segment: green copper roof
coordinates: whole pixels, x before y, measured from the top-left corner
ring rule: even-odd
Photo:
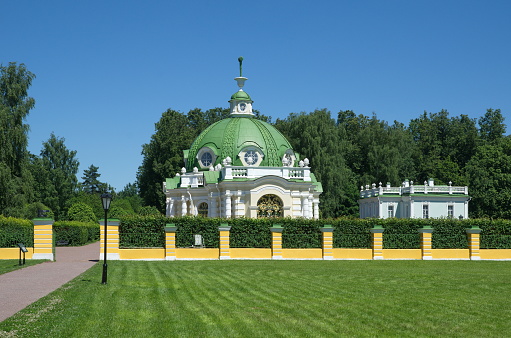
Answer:
[[[231,96],[231,100],[239,100],[252,101],[251,98],[247,92],[239,90],[241,91],[238,91]]]
[[[274,127],[267,123],[254,118],[244,117],[232,117],[224,119],[213,124],[207,128],[196,138],[188,152],[186,168],[188,172],[192,171],[194,167],[200,168],[197,156],[200,149],[207,146],[216,155],[216,159],[212,166],[214,166],[223,161],[226,157],[230,157],[234,166],[242,166],[243,164],[238,155],[245,148],[251,146],[259,148],[264,155],[263,159],[259,166],[265,166],[282,167],[282,159],[286,151],[293,148],[284,136]]]
[[[205,171],[204,174],[205,182],[208,184],[214,184],[219,182],[220,174],[220,172],[218,171]]]

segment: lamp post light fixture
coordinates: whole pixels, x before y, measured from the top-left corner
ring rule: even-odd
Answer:
[[[102,280],[102,284],[107,284],[107,214],[110,207],[110,205],[112,198],[111,194],[107,193],[104,193],[101,195],[102,205],[105,212],[104,221],[104,244],[103,242],[104,248],[104,260],[103,269]]]

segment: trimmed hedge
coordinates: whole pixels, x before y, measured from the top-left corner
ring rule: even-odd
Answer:
[[[230,243],[231,248],[271,248],[271,227],[279,223],[284,229],[282,235],[282,248],[321,248],[322,244],[321,228],[326,225],[334,227],[334,248],[372,248],[372,239],[370,229],[378,225],[385,229],[383,236],[383,249],[420,249],[420,234],[417,230],[428,225],[434,229],[432,236],[432,248],[468,249],[466,229],[476,226],[481,227],[481,248],[511,248],[511,221],[505,220],[471,219],[467,220],[445,219],[358,219],[348,218],[313,220],[284,218],[276,219],[250,219],[246,218],[230,219],[191,217],[168,218],[160,214],[159,216],[131,216],[121,218],[120,233],[120,246],[125,248],[164,247],[165,243],[164,226],[170,223],[177,225],[176,240],[176,247],[193,247],[195,234],[202,235],[205,248],[219,248],[218,226],[226,223],[231,226]]]
[[[91,222],[65,221],[56,221],[53,226],[54,232],[55,244],[62,242],[67,242],[67,245],[72,246],[79,246],[94,242],[99,240],[100,233],[99,229],[100,229],[99,223]]]
[[[17,243],[23,243],[27,247],[33,247],[34,238],[33,233],[33,224],[31,221],[24,219],[20,219],[12,217],[5,217],[0,214],[0,248],[8,248],[17,247]]]
[[[133,248],[156,247],[164,247],[165,243],[165,235],[164,228],[169,219],[164,216],[148,216],[130,215],[126,216],[120,217],[119,234],[120,248]]]

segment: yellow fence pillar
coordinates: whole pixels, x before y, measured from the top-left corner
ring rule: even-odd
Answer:
[[[480,234],[482,230],[478,227],[474,226],[470,229],[466,230],[468,238],[469,246],[470,259],[473,260],[480,260],[480,252],[479,254],[480,246]]]
[[[370,229],[370,230],[372,234],[372,242],[373,240],[372,248],[372,252],[373,260],[380,260],[384,258],[383,255],[383,233],[385,229],[382,227],[378,225],[377,225]]]
[[[219,258],[221,260],[226,259],[230,259],[230,231],[231,227],[226,224],[221,224],[219,228],[218,227],[220,239]]]
[[[332,260],[333,258],[333,232],[334,228],[330,225],[325,225],[324,227],[320,229],[322,232],[322,249],[323,259],[326,260]]]
[[[33,219],[34,229],[34,241],[33,254],[32,259],[43,259],[54,260],[53,247],[53,225],[54,221],[50,218],[37,218]]]
[[[120,221],[117,219],[107,219],[106,247],[107,260],[120,260],[119,241],[119,227]],[[100,260],[104,259],[105,237],[105,232],[104,219],[99,219],[100,231]]]
[[[417,231],[421,234],[421,247],[422,259],[425,260],[431,260],[432,258],[432,236],[433,230],[434,229],[429,226],[425,226]]]
[[[274,224],[274,226],[270,229],[272,233],[272,259],[282,259],[282,234],[283,228],[282,226],[278,224]]]
[[[176,235],[177,227],[173,224],[166,224],[165,229],[165,259],[168,260],[176,260]]]

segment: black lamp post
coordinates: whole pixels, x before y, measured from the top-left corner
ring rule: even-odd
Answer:
[[[102,280],[102,284],[107,284],[107,214],[110,207],[111,199],[112,201],[112,197],[109,193],[105,193],[101,195],[101,197],[103,208],[105,212],[104,223],[104,260],[103,269]]]

